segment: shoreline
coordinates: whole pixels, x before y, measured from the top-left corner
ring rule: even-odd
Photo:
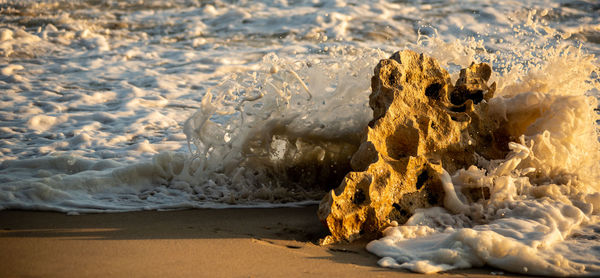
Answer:
[[[150,211],[98,214],[67,215],[63,213],[35,211],[0,211],[0,277],[116,277],[290,277],[380,277],[424,277],[424,275],[401,270],[382,268],[377,265],[378,257],[366,251],[364,247],[366,242],[359,242],[322,246],[318,246],[318,240],[327,234],[326,228],[322,226],[316,215],[317,205],[296,208],[210,209],[198,209],[174,211]],[[489,268],[452,271],[433,275],[441,277],[496,277],[501,271]]]

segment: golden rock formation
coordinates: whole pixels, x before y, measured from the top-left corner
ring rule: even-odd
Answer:
[[[388,59],[382,59],[375,68],[371,83],[372,92],[369,98],[369,104],[373,111],[373,119],[369,124],[359,147],[351,161],[353,171],[348,173],[340,185],[324,197],[319,207],[318,216],[332,234],[325,239],[324,244],[344,240],[351,241],[361,237],[374,238],[393,221],[403,223],[419,208],[442,205],[444,194],[440,177],[444,170],[451,173],[461,168],[475,164],[478,155],[488,159],[505,157],[507,140],[494,132],[499,126],[499,120],[487,119],[487,101],[494,95],[495,83],[488,87],[487,82],[491,75],[491,68],[486,64],[474,64],[460,72],[460,76],[454,87],[447,71],[439,66],[436,60],[425,55],[406,50],[394,54]],[[481,146],[475,142],[484,142]]]

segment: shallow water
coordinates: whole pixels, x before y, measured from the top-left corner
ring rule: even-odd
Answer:
[[[421,211],[400,228],[390,228],[385,238],[370,244],[369,250],[384,257],[381,264],[425,273],[487,264],[511,271],[547,275],[591,274],[599,271],[598,219],[600,204],[597,98],[599,94],[600,5],[593,1],[513,1],[497,4],[492,1],[180,1],[93,1],[0,1],[0,139],[0,209],[48,210],[77,213],[204,207],[258,207],[291,206],[317,202],[326,191],[336,186],[349,168],[348,161],[360,141],[360,133],[371,117],[368,100],[371,72],[378,61],[405,47],[434,56],[456,78],[459,69],[473,62],[489,62],[495,70],[492,80],[498,83],[497,97],[490,101],[499,116],[513,121],[515,137],[524,135],[506,160],[487,162],[448,175],[446,190],[459,192],[445,207]],[[460,188],[487,187],[493,194],[488,202],[468,203],[460,196]],[[501,248],[499,242],[515,242],[511,252]]]

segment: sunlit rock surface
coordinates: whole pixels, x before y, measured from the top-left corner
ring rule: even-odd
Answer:
[[[319,207],[319,217],[332,233],[323,243],[345,240],[351,241],[363,236],[369,238],[378,237],[380,230],[393,222],[404,223],[418,208],[442,205],[444,197],[440,177],[444,170],[451,173],[459,169],[476,163],[479,156],[487,160],[504,157],[508,151],[505,147],[510,140],[500,128],[501,119],[487,118],[487,101],[494,95],[495,83],[488,87],[487,82],[491,75],[491,68],[486,64],[474,64],[460,72],[460,76],[455,85],[451,84],[450,75],[431,57],[406,50],[394,54],[388,59],[381,60],[375,68],[371,83],[372,92],[369,98],[369,104],[373,111],[373,117],[368,126],[359,148],[352,158],[351,163],[353,171],[348,173],[340,185],[325,196]],[[466,196],[473,199],[484,198],[487,192],[466,192]]]

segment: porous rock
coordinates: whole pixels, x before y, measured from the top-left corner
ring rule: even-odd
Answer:
[[[491,75],[491,68],[486,64],[473,64],[460,72],[459,78],[453,87],[447,71],[441,67],[435,59],[409,50],[394,53],[389,59],[382,59],[375,68],[371,83],[372,92],[369,98],[369,104],[373,111],[373,118],[369,123],[360,145],[351,160],[352,171],[347,174],[339,186],[327,194],[320,203],[318,214],[320,219],[329,229],[331,233],[322,243],[329,243],[344,240],[351,241],[361,237],[373,238],[379,236],[382,229],[394,222],[403,223],[419,208],[442,205],[444,194],[440,177],[444,170],[451,173],[461,168],[475,164],[478,155],[487,159],[502,158],[506,153],[506,139],[495,133],[499,125],[498,120],[486,118],[488,100],[494,95],[495,83],[488,87],[487,82]],[[475,142],[486,142],[479,145]]]

